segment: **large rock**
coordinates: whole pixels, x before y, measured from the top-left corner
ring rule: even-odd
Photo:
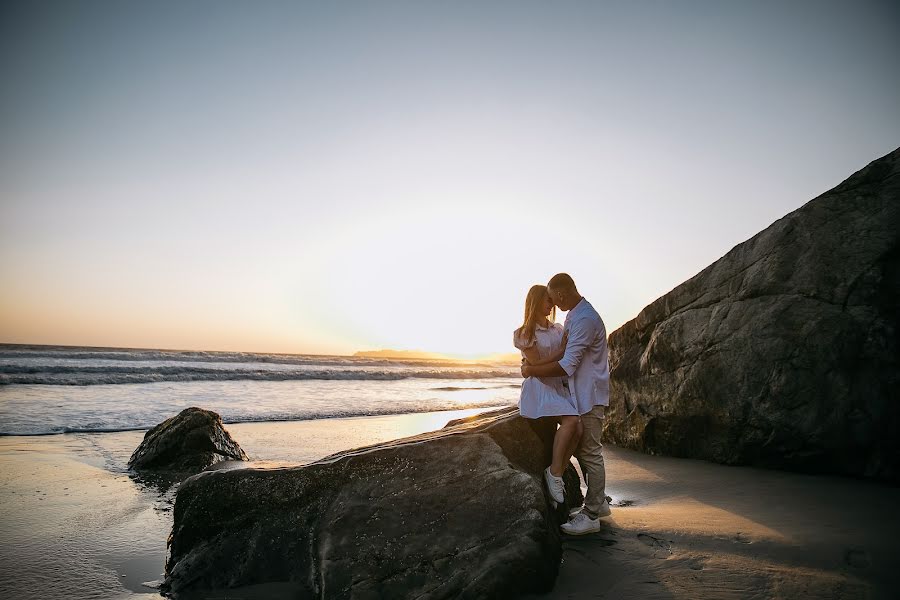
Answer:
[[[167,471],[177,473],[195,473],[219,462],[229,460],[247,461],[248,457],[243,450],[224,428],[218,413],[194,407],[191,407],[155,426],[146,433],[142,442],[133,453],[127,466],[136,470]]]
[[[177,493],[164,590],[182,597],[202,597],[210,591],[228,588],[242,597],[266,597],[257,584],[280,582],[279,592],[290,598],[500,598],[552,588],[561,556],[558,523],[566,508],[554,513],[549,506],[541,477],[550,440],[514,409],[406,439],[341,453],[303,467],[265,469],[255,468],[204,472],[185,481]],[[581,496],[573,468],[569,471],[571,504],[580,504]]]
[[[829,472],[898,480],[900,460],[900,374],[898,332],[900,305],[900,148],[865,167],[844,182],[781,219],[641,311],[639,315],[609,336],[612,391],[604,439],[648,452],[814,472]]]

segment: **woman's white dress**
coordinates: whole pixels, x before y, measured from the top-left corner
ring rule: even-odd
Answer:
[[[577,407],[566,386],[567,377],[553,377],[545,378],[529,377],[523,380],[519,403],[520,414],[524,417],[533,419],[550,416],[579,415]],[[562,324],[554,323],[549,327],[536,327],[534,338],[525,341],[517,330],[514,334],[514,345],[521,350],[524,358],[524,350],[536,346],[540,359],[544,360],[561,350],[564,332]]]

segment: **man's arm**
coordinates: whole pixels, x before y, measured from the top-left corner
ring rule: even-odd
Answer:
[[[594,331],[590,321],[585,318],[572,323],[569,332],[564,355],[557,361],[538,366],[523,366],[521,370],[523,377],[533,376],[538,377],[547,377],[570,376],[575,372],[592,340]]]
[[[528,377],[532,376],[539,377],[546,377],[563,376],[567,374],[560,365],[559,362],[552,362],[536,366],[525,365],[521,367],[522,377]]]
[[[525,354],[522,364],[534,367],[558,362],[564,355],[568,337],[568,332],[566,332],[563,337],[560,349],[554,354],[543,359],[540,358],[539,352],[536,347],[533,347],[523,351]]]
[[[534,367],[523,366],[521,370],[524,377],[533,376],[539,377],[570,376],[574,373],[594,337],[594,328],[591,321],[587,319],[581,319],[572,323],[569,329],[569,335],[563,356],[559,361],[546,365]]]
[[[570,334],[564,355],[558,364],[567,376],[572,376],[582,360],[586,352],[594,338],[596,333],[593,321],[589,319],[583,318],[572,323],[569,329]]]

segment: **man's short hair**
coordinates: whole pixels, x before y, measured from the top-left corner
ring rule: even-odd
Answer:
[[[548,288],[552,288],[556,290],[574,291],[577,289],[574,281],[571,276],[566,273],[558,273],[550,279],[547,285]]]

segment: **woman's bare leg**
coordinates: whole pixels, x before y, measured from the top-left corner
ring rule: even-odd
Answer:
[[[567,450],[568,457],[570,457],[566,460],[567,464],[578,448],[580,443],[584,428],[583,429],[583,424],[579,416],[577,424],[577,433],[572,438],[570,445]]]
[[[560,419],[560,426],[556,432],[553,445],[553,456],[550,468],[551,474],[557,477],[561,477],[565,470],[577,445],[580,438],[581,428],[580,417],[576,416],[562,416]]]

